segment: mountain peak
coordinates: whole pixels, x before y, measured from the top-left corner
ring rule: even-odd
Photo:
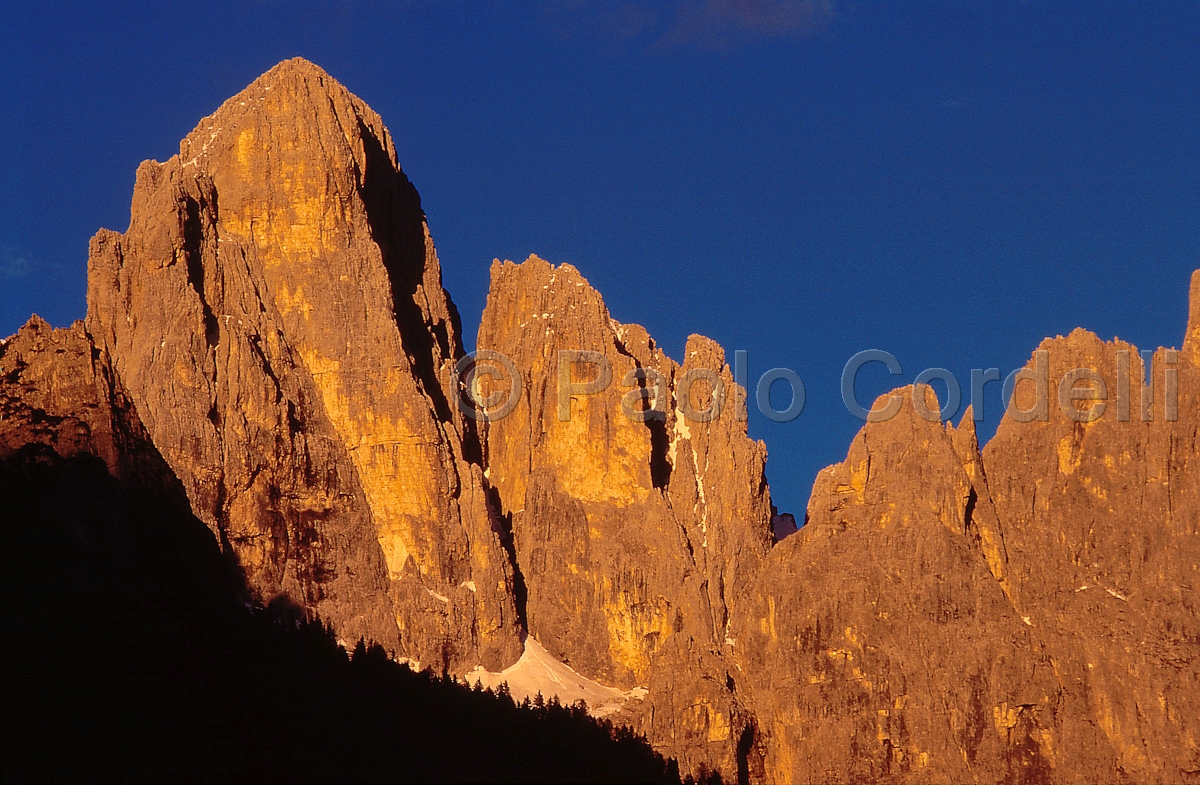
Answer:
[[[265,603],[283,595],[329,622],[345,640],[372,639],[410,660],[445,668],[505,667],[520,655],[509,565],[487,510],[476,437],[451,403],[452,367],[463,353],[456,312],[441,284],[440,268],[416,190],[398,167],[389,134],[377,114],[313,63],[296,58],[277,65],[199,123],[168,162],[145,162],[138,171],[128,231],[97,235],[89,258],[88,330],[111,357],[153,439],[187,490],[193,509],[237,558],[253,594]],[[311,542],[305,549],[275,547],[277,542]]]
[[[313,77],[328,79],[332,79],[326,70],[306,58],[297,56],[283,60],[278,63],[260,76],[255,82],[265,82],[282,80],[294,76],[298,76],[302,78]]]
[[[277,157],[285,153],[284,166],[302,156],[311,162],[294,173],[318,175],[311,170],[317,156],[323,166],[364,170],[374,149],[379,149],[392,168],[398,168],[394,146],[380,116],[364,102],[316,64],[302,58],[281,61],[240,92],[227,100],[212,114],[202,120],[180,144],[179,161],[185,166],[197,166],[204,172],[231,159],[243,165],[265,155]],[[262,178],[264,173],[249,172]]]

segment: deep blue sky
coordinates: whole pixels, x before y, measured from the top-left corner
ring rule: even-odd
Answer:
[[[125,229],[135,168],[143,158],[167,159],[197,121],[280,59],[298,54],[319,63],[381,113],[396,138],[403,166],[421,192],[450,289],[473,341],[494,257],[522,259],[530,253],[575,264],[600,289],[616,319],[644,324],[677,360],[692,331],[749,351],[752,379],[773,366],[793,367],[806,382],[809,404],[798,420],[781,426],[752,415],[751,432],[770,447],[769,478],[780,507],[801,512],[817,469],[841,459],[859,424],[842,406],[837,385],[844,362],[859,349],[885,348],[905,365],[904,379],[867,373],[860,388],[865,402],[928,366],[950,367],[967,387],[970,367],[1019,367],[1042,337],[1084,327],[1148,347],[1182,342],[1189,272],[1200,265],[1200,5],[1196,2],[795,2],[791,0],[679,0],[648,5],[599,0],[567,2],[255,2],[238,5],[63,3],[54,10],[3,0],[0,28],[0,335],[14,332],[33,311],[62,326],[83,315],[87,240],[98,227]],[[992,392],[984,433],[995,429],[1000,392]]]

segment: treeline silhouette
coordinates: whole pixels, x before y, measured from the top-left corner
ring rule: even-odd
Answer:
[[[389,660],[381,649],[361,644],[349,656],[326,629],[285,607],[249,608],[209,531],[171,496],[117,481],[95,457],[61,460],[49,449],[32,446],[0,463],[0,549],[4,585],[3,774],[5,781],[305,782],[496,781],[679,782],[678,769],[631,732],[591,718],[583,707],[540,701],[517,706],[507,695],[469,689],[447,677],[413,671]]]

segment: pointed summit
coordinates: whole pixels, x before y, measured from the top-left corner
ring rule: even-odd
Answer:
[[[129,228],[124,235],[103,231],[93,240],[89,262],[88,329],[111,357],[153,440],[186,488],[194,510],[238,561],[252,592],[265,603],[282,597],[329,622],[343,639],[371,638],[408,659],[448,670],[502,669],[521,655],[509,562],[487,508],[478,439],[451,402],[452,371],[463,351],[457,313],[441,284],[440,268],[415,189],[399,168],[390,136],[378,115],[314,64],[296,58],[279,64],[202,121],[167,163],[146,162],[138,169]]]
[[[378,114],[317,65],[301,58],[294,58],[277,64],[242,91],[226,101],[211,115],[203,119],[180,145],[180,158],[186,165],[225,164],[236,162],[244,167],[266,154],[284,156],[280,163],[295,161],[297,154],[306,158],[323,157],[332,164],[348,163],[346,156],[363,168],[373,147],[396,169],[396,155],[391,139]]]
[[[343,86],[335,81],[324,69],[306,58],[298,56],[281,61],[257,78],[251,85],[274,85],[291,78],[314,78],[328,80],[334,83],[339,90],[346,90]]]
[[[950,430],[953,446],[960,459],[965,470],[973,483],[977,483],[983,479],[983,467],[974,415],[973,405],[969,403],[957,427]]]

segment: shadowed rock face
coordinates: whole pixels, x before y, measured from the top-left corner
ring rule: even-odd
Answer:
[[[146,162],[139,168],[129,229],[122,235],[102,230],[93,240],[89,263],[89,330],[109,356],[155,443],[186,488],[194,509],[239,561],[252,589],[264,602],[282,593],[326,618],[349,640],[363,634],[420,663],[456,668],[509,665],[520,653],[509,567],[485,500],[476,438],[447,403],[452,365],[461,352],[456,313],[440,284],[440,271],[415,190],[397,167],[392,141],[378,116],[314,65],[296,59],[280,64],[203,121],[167,163]]]
[[[766,448],[746,437],[745,424],[734,416],[744,393],[736,387],[720,347],[703,336],[690,337],[682,367],[664,354],[641,327],[614,322],[596,290],[573,268],[532,257],[522,264],[495,262],[477,347],[504,353],[522,373],[522,397],[513,413],[488,424],[486,446],[489,479],[512,523],[516,556],[527,592],[528,631],[554,655],[589,678],[623,688],[650,687],[636,723],[647,730],[653,742],[686,763],[718,762],[730,773],[744,719],[733,692],[729,624],[770,541],[771,507],[763,475]],[[567,362],[568,380],[581,384],[597,379],[602,363],[610,368],[612,383],[602,392],[559,398],[559,351],[590,351],[603,361]],[[725,392],[724,412],[710,422],[697,422],[712,403],[715,379]],[[684,380],[694,378],[688,403],[682,402]],[[642,421],[625,410],[658,415]],[[682,412],[690,403],[693,420]]]
[[[179,491],[178,484],[151,443],[134,407],[113,372],[107,357],[96,349],[81,322],[65,329],[54,329],[35,315],[17,334],[0,345],[0,460],[32,461],[71,459],[83,456],[99,457],[113,477],[134,487],[166,496]]]

